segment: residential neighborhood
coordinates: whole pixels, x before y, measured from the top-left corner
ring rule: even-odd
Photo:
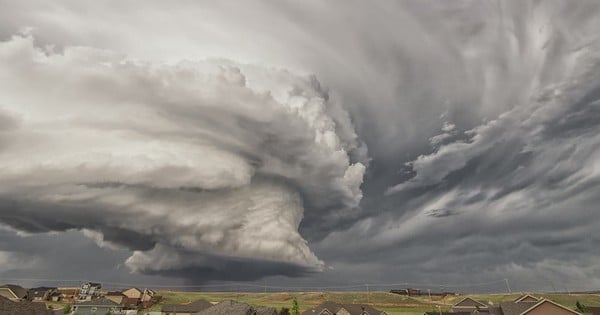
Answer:
[[[157,291],[148,288],[130,287],[119,289],[103,290],[100,282],[83,282],[78,287],[59,287],[43,286],[28,288],[15,284],[0,285],[0,315],[192,315],[398,315],[402,314],[421,315],[600,315],[600,294],[560,295],[537,294],[531,293],[500,295],[461,295],[456,293],[444,292],[437,293],[413,288],[405,289],[395,289],[388,292],[330,292],[264,293],[241,292],[237,293]],[[302,297],[299,304],[296,296]]]

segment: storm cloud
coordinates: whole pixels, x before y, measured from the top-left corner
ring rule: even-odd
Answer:
[[[600,49],[598,38],[600,4],[594,1],[391,1],[328,3],[320,1],[269,1],[202,3],[183,1],[174,6],[157,1],[100,3],[21,1],[16,3],[0,2],[0,76],[0,220],[19,245],[46,234],[48,244],[58,244],[62,234],[86,237],[86,253],[113,253],[102,277],[113,273],[129,279],[186,279],[191,282],[269,279],[276,282],[303,285],[399,282],[436,283],[493,282],[493,287],[467,287],[462,290],[504,290],[502,279],[509,278],[517,290],[551,290],[558,282],[571,289],[591,289],[600,285],[597,248],[600,144]],[[31,247],[13,245],[0,241],[0,261],[15,263],[37,255]],[[30,265],[39,274],[64,273],[51,266]],[[0,270],[4,277],[18,271]]]

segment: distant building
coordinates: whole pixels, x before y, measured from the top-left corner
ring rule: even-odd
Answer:
[[[91,300],[98,297],[100,295],[101,285],[100,283],[87,282],[83,284],[82,285],[79,291],[78,300],[82,301],[87,300]]]
[[[344,304],[327,301],[313,308],[309,309],[302,313],[302,315],[335,315],[339,314],[350,315],[388,315],[387,312],[378,310],[369,305],[359,304]]]
[[[4,297],[12,301],[19,301],[27,298],[27,290],[24,288],[18,285],[11,284],[7,284],[5,285],[0,286],[0,296]]]
[[[121,305],[105,297],[93,300],[88,300],[76,303],[72,307],[72,313],[79,315],[105,314],[109,313],[116,314],[122,313],[123,309]]]

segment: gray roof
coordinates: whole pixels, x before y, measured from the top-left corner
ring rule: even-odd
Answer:
[[[277,315],[277,312],[275,308],[269,307],[257,307],[256,310],[256,314],[259,315]]]
[[[223,301],[209,308],[199,312],[195,315],[255,315],[256,311],[252,307],[247,304],[243,303],[239,303],[234,301]]]
[[[51,315],[54,313],[52,311],[47,309],[45,303],[36,303],[25,301],[15,302],[1,296],[0,297],[0,314],[5,315],[25,315],[23,314],[32,315]]]
[[[191,303],[185,304],[167,304],[163,305],[162,310],[164,312],[185,312],[192,313],[201,311],[213,306],[214,305],[205,300],[198,300]]]
[[[75,305],[80,306],[107,306],[114,307],[119,306],[121,305],[107,298],[103,297],[98,299],[88,301],[84,301],[76,303],[75,304]]]
[[[500,308],[501,308],[504,315],[518,315],[525,311],[526,310],[537,304],[538,302],[501,302],[500,304]]]
[[[56,287],[39,287],[35,288],[32,288],[28,290],[28,298],[30,299],[38,297],[44,297],[45,294],[49,291],[57,290],[56,289]]]
[[[379,315],[385,312],[376,309],[370,305],[360,304],[343,304],[327,301],[323,303],[302,313],[304,315],[314,315],[319,314],[325,309],[334,314],[338,312],[342,307],[346,310],[352,315],[360,315],[363,313],[363,309],[367,314],[372,315]]]
[[[7,284],[0,286],[0,288],[7,288],[13,292],[18,298],[25,298],[27,295],[27,290],[24,288],[18,285],[10,284]]]

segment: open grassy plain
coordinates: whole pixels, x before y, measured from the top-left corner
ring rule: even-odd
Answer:
[[[304,292],[282,293],[265,293],[215,292],[189,292],[161,291],[158,293],[164,297],[160,304],[154,306],[151,310],[160,310],[162,304],[190,302],[199,299],[205,299],[212,302],[227,300],[234,300],[247,303],[254,306],[265,306],[274,307],[278,310],[282,307],[291,307],[293,297],[297,298],[301,311],[317,305],[327,300],[344,303],[361,303],[370,304],[379,309],[387,311],[391,315],[421,315],[426,311],[438,310],[438,306],[443,310],[448,310],[450,306],[462,299],[465,295],[451,296],[443,298],[437,297],[430,299],[426,296],[416,297],[402,296],[385,292]],[[533,294],[550,299],[569,307],[574,308],[577,301],[589,306],[600,306],[600,295],[596,294]],[[515,300],[520,294],[514,294],[480,294],[468,295],[476,299],[497,304],[501,301]]]

